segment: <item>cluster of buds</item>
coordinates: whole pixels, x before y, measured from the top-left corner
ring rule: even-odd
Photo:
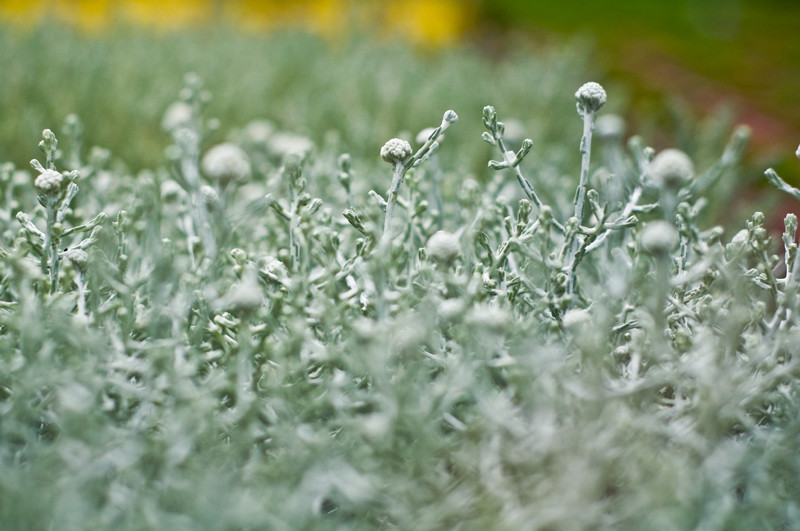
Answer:
[[[60,190],[64,180],[64,176],[58,171],[51,169],[46,169],[36,177],[34,181],[34,186],[42,193],[48,195],[57,195]]]
[[[380,155],[383,160],[394,165],[404,163],[413,153],[411,146],[407,141],[397,138],[393,138],[385,143],[380,151]]]

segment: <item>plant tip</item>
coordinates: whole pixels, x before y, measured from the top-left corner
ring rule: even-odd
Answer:
[[[47,194],[54,194],[59,190],[63,182],[63,176],[59,171],[48,169],[43,171],[40,175],[35,178],[34,185],[40,192]]]
[[[611,113],[598,117],[595,124],[595,130],[598,137],[608,140],[616,140],[620,139],[625,135],[626,125],[624,120],[621,116]]]
[[[208,177],[214,180],[222,182],[228,182],[242,179],[250,175],[251,167],[247,154],[239,147],[232,143],[226,142],[212,147],[205,155],[202,160],[202,169]]]
[[[438,262],[448,262],[455,258],[460,253],[461,249],[458,235],[443,230],[439,230],[430,237],[425,248],[427,255]]]
[[[639,241],[641,248],[655,256],[665,256],[678,244],[679,236],[677,229],[671,223],[661,220],[656,220],[646,225],[639,235]]]
[[[687,154],[677,149],[671,148],[660,152],[654,157],[650,163],[649,170],[651,177],[660,185],[669,188],[677,188],[691,179],[694,173],[693,163]]]
[[[605,91],[601,85],[595,82],[587,82],[578,89],[575,94],[579,106],[590,112],[595,112],[598,110],[605,104],[607,96]]]
[[[397,138],[393,138],[385,143],[380,152],[380,156],[385,161],[394,164],[405,162],[412,154],[412,149],[410,145],[407,141]]]

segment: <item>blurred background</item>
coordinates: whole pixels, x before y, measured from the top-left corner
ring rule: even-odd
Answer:
[[[497,62],[521,49],[534,50],[578,42],[592,50],[589,71],[605,84],[620,87],[616,97],[625,99],[624,110],[634,132],[647,131],[648,141],[659,147],[671,141],[670,132],[683,127],[686,115],[700,120],[712,114],[726,114],[731,124],[749,124],[754,134],[749,162],[755,167],[775,166],[784,177],[797,185],[800,178],[794,152],[800,142],[800,0],[594,0],[547,0],[307,0],[301,1],[201,0],[0,0],[0,19],[6,32],[5,51],[0,51],[0,69],[13,61],[13,45],[25,31],[42,31],[42,26],[70,26],[76,33],[94,37],[123,26],[164,34],[189,28],[201,30],[222,26],[256,34],[301,27],[335,42],[356,32],[376,39],[406,41],[423,53],[457,46],[473,48]]]
[[[625,80],[632,88],[635,102],[646,105],[668,93],[685,100],[702,113],[724,103],[734,106],[739,117],[754,127],[756,143],[783,148],[782,142],[797,143],[786,135],[798,136],[800,129],[800,2],[793,0],[656,0],[644,3],[636,0],[561,0],[557,2],[530,0],[306,0],[297,1],[245,0],[0,0],[1,21],[18,26],[34,26],[45,20],[60,20],[88,32],[100,32],[119,21],[131,22],[160,31],[231,22],[244,30],[265,31],[281,27],[301,27],[333,37],[352,31],[353,25],[382,37],[403,37],[418,46],[445,46],[465,41],[486,44],[488,53],[499,53],[508,43],[507,37],[524,35],[541,42],[581,36],[589,40],[608,75]]]

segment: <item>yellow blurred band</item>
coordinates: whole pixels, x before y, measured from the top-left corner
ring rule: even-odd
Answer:
[[[475,19],[475,4],[467,0],[306,0],[290,2],[269,0],[0,0],[0,22],[19,27],[33,27],[45,21],[64,23],[88,32],[98,32],[118,22],[138,25],[160,31],[223,23],[246,30],[261,31],[284,27],[298,27],[333,37],[343,35],[355,28],[362,32],[393,38],[398,37],[420,45],[439,46],[455,41],[470,29]]]

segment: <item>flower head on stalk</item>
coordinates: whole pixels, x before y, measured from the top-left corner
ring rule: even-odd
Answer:
[[[577,103],[578,112],[582,115],[586,112],[596,112],[605,104],[607,96],[603,87],[599,84],[595,82],[587,82],[576,91],[575,96]]]
[[[397,138],[393,138],[385,143],[380,151],[380,155],[383,160],[394,165],[396,164],[403,163],[412,155],[412,149],[408,141]]]

